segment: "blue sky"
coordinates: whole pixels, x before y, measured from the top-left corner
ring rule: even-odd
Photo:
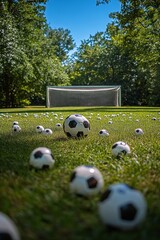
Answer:
[[[108,17],[111,12],[120,11],[120,4],[119,0],[111,0],[109,4],[103,4],[96,7],[96,0],[48,0],[46,6],[46,10],[45,14],[47,19],[48,24],[53,28],[60,28],[69,29],[74,40],[77,46],[80,46],[81,40],[88,39],[90,35],[94,35],[98,32],[105,31],[107,24],[113,20]]]

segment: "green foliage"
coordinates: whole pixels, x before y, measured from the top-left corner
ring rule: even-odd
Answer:
[[[73,62],[71,66],[69,74],[72,84],[79,85],[87,84],[88,85],[102,84],[111,85],[118,84],[122,86],[122,105],[148,105],[159,106],[160,102],[159,97],[159,77],[160,61],[159,57],[160,43],[159,33],[160,29],[160,18],[159,13],[160,6],[159,1],[129,1],[125,0],[121,2],[121,11],[109,14],[113,19],[112,23],[108,25],[106,31],[103,33],[98,33],[83,42],[73,57]],[[109,1],[97,1],[97,4],[106,3]]]
[[[68,85],[68,77],[64,66],[63,61],[67,59],[68,51],[74,47],[73,40],[70,34],[69,30],[60,29],[56,31],[48,27],[44,13],[46,0],[34,1],[26,1],[22,0],[20,1],[8,1],[2,2],[0,6],[1,10],[0,23],[0,36],[1,34],[0,43],[0,87],[2,95],[0,97],[0,106],[11,107],[23,106],[25,102],[29,104],[37,101],[44,104],[46,88],[47,84],[54,85]]]
[[[27,240],[43,239],[47,240],[60,239],[66,238],[72,240],[104,240],[108,239],[113,240],[131,239],[158,240],[159,236],[160,208],[159,204],[160,184],[160,176],[159,178],[160,164],[159,160],[160,156],[159,145],[160,145],[159,130],[160,108],[70,108],[52,109],[38,108],[37,109],[23,108],[17,112],[16,109],[5,109],[5,112],[0,114],[0,143],[1,147],[0,190],[1,194],[0,201],[1,211],[7,214],[16,224],[20,232],[22,239]],[[144,195],[146,199],[148,207],[147,216],[145,220],[137,229],[128,232],[110,231],[102,224],[98,215],[97,204],[100,198],[100,194],[89,199],[80,198],[71,194],[69,190],[69,182],[71,173],[74,168],[83,164],[96,166],[101,172],[104,178],[105,185],[103,191],[112,183],[121,182],[127,183],[141,191]],[[63,116],[65,118],[73,112],[80,113],[89,119],[91,126],[91,130],[89,134],[86,138],[78,140],[67,138],[62,129],[57,130],[54,125],[61,120],[58,119]],[[53,169],[44,171],[37,171],[29,169],[29,158],[31,151],[40,146],[44,146],[50,148],[56,161]],[[128,143],[131,149],[131,154],[120,159],[114,158],[111,154],[111,150],[112,144],[119,140],[122,140]],[[52,129],[54,135],[46,136],[36,133],[35,128],[39,124]],[[11,131],[13,121],[18,121],[22,131],[18,134],[13,134]],[[103,138],[98,135],[98,131],[105,127],[110,133],[109,138]],[[144,130],[144,135],[137,137],[134,133],[134,128],[140,127]],[[113,124],[107,124],[112,118]],[[97,116],[101,116],[101,120],[97,120]],[[156,120],[151,119],[156,116]]]
[[[74,50],[73,49],[75,46],[74,42],[73,44],[73,39],[71,35],[69,30],[67,29],[63,29],[61,28],[57,29],[53,29],[49,28],[47,32],[47,39],[49,40],[50,44],[54,49],[55,54],[62,62],[66,60],[67,58],[67,56],[70,50]]]
[[[1,101],[3,101],[6,107],[21,105],[21,101],[25,99],[27,91],[27,88],[26,83],[30,81],[29,79],[33,76],[33,70],[28,58],[20,41],[20,37],[16,28],[14,20],[10,14],[6,13],[4,19],[3,15],[0,19],[0,44],[1,48],[0,55],[0,83],[2,96]],[[26,88],[26,91],[23,89]]]
[[[90,36],[89,39],[82,41],[82,43],[75,53],[70,57],[69,52],[74,49],[75,45],[74,41],[68,29],[53,29],[48,26],[44,13],[45,9],[46,0],[8,0],[0,2],[0,89],[1,93],[0,98],[0,106],[7,107],[13,107],[24,106],[24,103],[31,104],[45,104],[45,90],[47,85],[122,85],[122,105],[135,105],[160,106],[160,97],[159,99],[160,86],[159,82],[160,76],[160,37],[159,33],[160,29],[160,5],[159,0],[152,1],[146,0],[120,0],[121,6],[120,12],[111,13],[112,23],[108,24],[105,32],[97,32],[94,36]],[[96,0],[97,5],[110,2],[107,0]]]
[[[159,59],[160,37],[159,39],[160,22],[159,13],[160,5],[159,1],[149,1],[122,1],[121,13],[118,13],[116,17],[118,20],[119,30],[122,40],[121,44],[123,48],[129,50],[132,57],[135,61],[138,66],[140,73],[137,78],[135,83],[142,89],[143,87],[146,97],[145,101],[150,105],[159,104],[158,95],[156,96],[154,93],[157,88],[159,89],[159,80],[157,77],[159,66],[160,59]],[[146,81],[142,80],[146,78]]]
[[[108,3],[110,1],[108,0],[96,0],[96,4],[97,6],[101,4]]]

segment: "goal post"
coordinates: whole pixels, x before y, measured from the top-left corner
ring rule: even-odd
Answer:
[[[115,85],[117,86],[111,85],[113,86],[47,86],[46,91],[46,106],[49,108],[53,107],[57,107],[88,106],[121,106],[121,86],[119,85]]]

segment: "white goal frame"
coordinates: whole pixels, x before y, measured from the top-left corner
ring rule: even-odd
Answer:
[[[47,108],[56,107],[60,107],[91,106],[121,106],[121,85],[112,85],[108,86],[47,86],[46,89],[46,106]],[[107,96],[108,94],[108,98],[107,100]]]

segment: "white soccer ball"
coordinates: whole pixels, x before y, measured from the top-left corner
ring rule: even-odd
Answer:
[[[18,133],[16,132],[21,132],[21,127],[18,125],[13,125],[12,128],[12,132]]]
[[[61,129],[62,128],[62,124],[60,123],[56,123],[55,125],[56,129]]]
[[[1,212],[0,213],[0,239],[18,240],[20,240],[20,237],[19,232],[16,225],[15,224],[7,215]]]
[[[147,208],[147,204],[145,199],[142,193],[138,190],[134,189],[126,184],[120,183],[116,183],[118,184],[113,184],[108,187],[103,193],[101,197],[98,205],[98,209],[99,215],[103,223],[109,227],[113,229],[126,230],[130,230],[136,227],[145,219]]]
[[[12,125],[12,126],[15,125],[19,125],[19,122],[18,121],[14,121]]]
[[[120,157],[122,155],[126,155],[131,153],[130,148],[128,144],[122,141],[119,141],[115,143],[112,145],[112,154],[115,156]]]
[[[109,136],[109,134],[107,130],[105,129],[103,129],[99,131],[99,136],[105,136],[105,137]]]
[[[135,130],[135,134],[138,135],[143,135],[144,133],[142,129],[140,128],[136,128]]]
[[[65,134],[69,137],[74,137],[78,138],[87,136],[90,130],[90,124],[87,118],[86,118],[82,115],[78,114],[75,114],[68,116],[65,120],[63,124],[63,129]]]
[[[51,150],[45,147],[39,147],[35,149],[31,152],[30,156],[30,160],[29,162],[30,166],[31,166],[38,169],[49,169],[47,168],[51,169],[54,165],[55,161],[52,153]]]
[[[97,116],[97,120],[101,120],[102,118],[99,116]]]
[[[102,189],[104,183],[102,174],[100,172],[96,167],[82,165],[77,167],[73,170],[73,171],[71,175],[70,182],[70,188],[71,192],[77,195],[82,196],[88,197],[94,195],[98,194]]]
[[[52,135],[53,133],[53,131],[51,129],[47,128],[45,129],[41,132],[45,135]]]
[[[42,133],[44,131],[44,127],[40,125],[36,126],[36,132],[38,133]]]

